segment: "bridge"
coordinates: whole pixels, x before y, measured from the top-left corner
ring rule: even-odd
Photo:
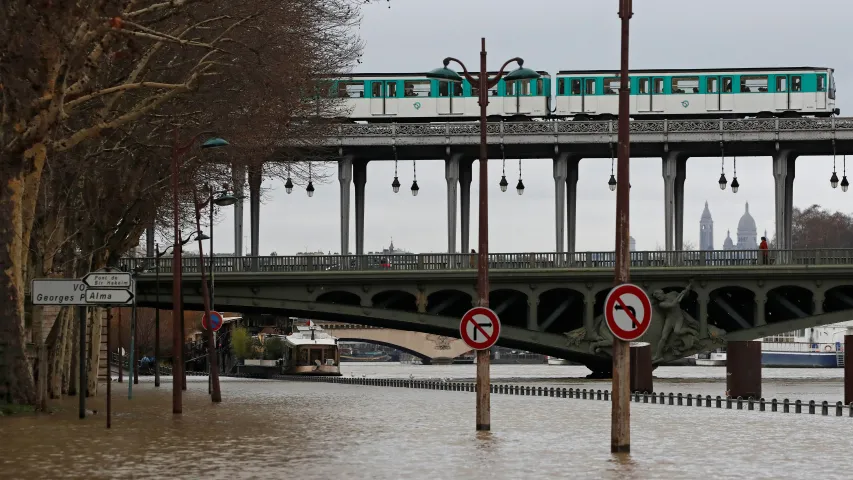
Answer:
[[[664,186],[665,250],[683,249],[683,206],[688,157],[772,156],[775,185],[775,236],[778,248],[792,248],[791,221],[796,158],[810,155],[853,154],[853,117],[787,118],[648,120],[631,122],[631,156],[661,158]],[[447,185],[447,253],[469,252],[470,190],[473,160],[478,157],[479,123],[448,123],[380,124],[341,124],[331,129],[318,143],[338,159],[338,178],[340,183],[341,255],[352,252],[350,241],[351,187],[355,189],[355,254],[364,254],[364,221],[367,162],[402,158],[404,160],[444,160]],[[613,158],[618,125],[615,121],[528,121],[524,122],[495,122],[488,124],[489,158],[552,158],[555,187],[555,252],[575,252],[578,164],[582,158]],[[248,170],[251,256],[259,256],[261,169]],[[235,205],[234,243],[237,254],[243,253],[243,199]],[[233,174],[238,196],[242,198],[247,171],[237,168]],[[457,210],[461,218],[461,250],[457,250]],[[148,234],[148,256],[154,256],[153,227]]]
[[[642,339],[653,344],[656,365],[719,346],[727,341],[748,340],[804,328],[849,320],[853,314],[853,250],[849,249],[773,251],[765,262],[756,251],[632,252],[632,281],[650,292],[674,292],[692,286],[681,305],[690,329],[660,342],[667,312],[655,307],[656,322]],[[422,254],[384,257],[384,262],[377,256],[348,256],[216,257],[216,303],[220,309],[245,313],[266,313],[375,326],[457,338],[460,316],[475,304],[476,292],[476,266],[469,254]],[[572,254],[532,253],[490,254],[490,305],[502,318],[503,328],[499,345],[563,358],[583,363],[595,371],[606,371],[610,365],[608,333],[601,320],[604,299],[613,284],[613,252],[589,252]],[[159,306],[167,309],[172,302],[169,258],[162,258],[159,284],[151,271],[153,259],[123,259],[124,268],[149,268],[137,277],[137,299],[140,305],[154,307],[159,289]],[[197,257],[184,258],[184,303],[190,310],[203,308]]]
[[[419,358],[426,364],[451,364],[453,359],[471,351],[471,349],[461,339],[413,331],[396,330],[372,326],[333,322],[321,322],[317,324],[342,341],[358,341],[387,346],[403,351]]]

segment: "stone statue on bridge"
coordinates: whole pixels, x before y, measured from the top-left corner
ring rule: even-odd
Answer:
[[[665,292],[661,290],[655,291],[652,296],[653,322],[648,331],[640,340],[650,343],[655,353],[652,361],[656,363],[673,360],[699,352],[713,349],[725,344],[724,336],[726,332],[712,325],[707,326],[708,334],[700,339],[700,323],[680,307],[680,303],[690,291],[693,282],[680,292]],[[594,354],[603,354],[612,356],[612,346],[614,338],[607,325],[603,315],[594,319],[591,336],[584,327],[566,333],[568,346]]]

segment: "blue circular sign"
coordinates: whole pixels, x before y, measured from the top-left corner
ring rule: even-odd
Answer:
[[[206,314],[203,320],[202,324],[205,329],[209,328],[207,323],[210,323],[213,331],[217,331],[223,326],[224,320],[222,314],[211,310],[210,315],[211,321],[209,322]]]

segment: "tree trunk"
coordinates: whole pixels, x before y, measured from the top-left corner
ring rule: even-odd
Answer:
[[[60,398],[62,393],[62,377],[65,349],[64,341],[67,335],[66,332],[68,320],[69,307],[62,307],[53,326],[46,342],[48,350],[48,394],[50,398],[55,399]]]
[[[69,361],[66,363],[67,373],[67,395],[77,395],[79,388],[79,369],[77,366],[79,363],[79,349],[74,347],[75,343],[74,340],[79,334],[79,321],[76,308],[72,308],[72,312],[69,316],[70,320],[70,334],[67,339],[68,355],[67,357]]]
[[[99,375],[99,368],[101,357],[101,346],[103,323],[103,309],[97,308],[90,308],[89,311],[89,343],[88,347],[89,355],[87,379],[88,385],[88,395],[93,396],[97,395]]]
[[[26,357],[24,331],[24,284],[23,271],[25,263],[24,246],[29,246],[29,241],[23,241],[24,229],[23,207],[25,178],[23,165],[19,159],[4,156],[0,156],[0,178],[4,178],[0,184],[0,270],[0,296],[3,300],[0,304],[0,398],[14,403],[35,404],[36,392],[31,369]]]

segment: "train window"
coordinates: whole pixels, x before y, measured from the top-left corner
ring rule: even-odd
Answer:
[[[620,80],[616,78],[609,78],[604,80],[604,95],[613,95],[617,94],[621,84]]]
[[[373,81],[375,82],[372,82],[371,94],[373,98],[381,98],[382,96],[382,82],[378,81]]]
[[[498,96],[498,91],[496,87],[491,89],[488,92],[488,96]]]
[[[711,77],[707,78],[707,93],[719,93],[719,79],[716,77]]]
[[[439,81],[438,84],[438,96],[441,97],[448,97],[449,95],[449,86],[450,82],[446,81]]]
[[[397,94],[397,83],[395,82],[388,82],[385,84],[386,86],[385,98],[396,98]]]
[[[732,93],[732,86],[733,82],[731,77],[724,77],[723,80],[723,93]]]
[[[829,85],[828,98],[834,100],[836,97],[836,86],[834,78],[834,72],[833,74],[830,70]]]
[[[566,93],[564,89],[565,83],[564,79],[557,79],[557,95],[561,95]]]
[[[687,94],[698,93],[699,89],[699,77],[676,77],[672,79],[672,94]]]
[[[522,80],[518,81],[519,86],[518,90],[518,95],[523,96],[527,96],[531,95],[531,84],[532,84],[531,80]]]
[[[464,96],[463,95],[463,87],[462,83],[458,82],[454,82],[452,87],[453,95],[453,96],[458,97]]]
[[[595,85],[596,85],[595,79],[587,79],[586,81],[586,85],[585,94],[588,95],[595,95],[596,91]]]
[[[405,81],[404,84],[404,95],[407,97],[430,97],[430,81]]]
[[[516,82],[505,82],[506,94],[506,96],[515,96],[516,88]]]
[[[654,94],[663,94],[664,92],[664,79],[660,78],[654,78],[653,81],[654,90]]]
[[[581,80],[579,79],[572,79],[571,82],[571,95],[580,95],[581,93]]]
[[[800,75],[796,75],[791,77],[791,91],[794,92],[800,92],[802,89],[802,78]]]
[[[787,78],[785,75],[776,76],[776,93],[784,93],[788,91],[788,87]]]
[[[742,76],[740,88],[742,93],[747,93],[768,92],[768,76],[764,75],[762,76]]]
[[[360,97],[364,97],[364,82],[338,82],[337,98],[342,98],[353,97],[357,98]]]
[[[650,80],[647,78],[643,78],[639,79],[639,93],[642,94],[649,94],[650,92]]]
[[[536,80],[536,89],[537,95],[541,96],[545,94],[544,89],[544,79],[540,78]]]
[[[818,92],[822,92],[826,90],[825,79],[826,78],[822,75],[817,75],[817,90]]]

